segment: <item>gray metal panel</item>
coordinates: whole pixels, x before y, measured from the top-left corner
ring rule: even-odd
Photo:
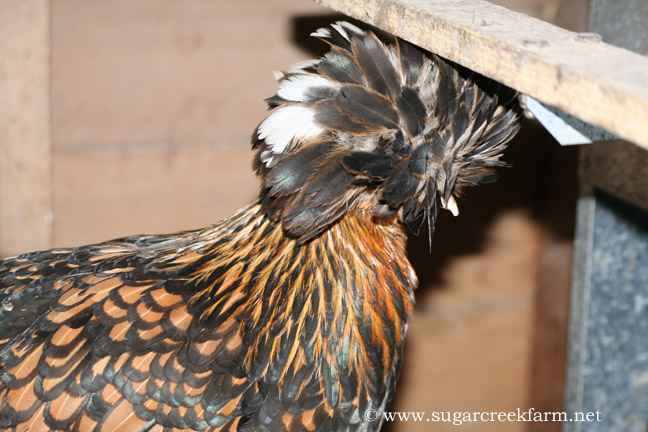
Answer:
[[[567,423],[563,430],[573,432],[588,431],[610,431],[647,432],[648,426],[648,213],[603,192],[596,192],[594,196],[581,201],[579,209],[579,221],[575,278],[572,300],[572,325],[570,329],[570,351],[566,409],[567,413],[600,411],[602,422]]]
[[[590,7],[590,30],[600,34],[604,42],[628,49],[641,54],[648,55],[648,0],[591,0]]]
[[[580,161],[581,191],[578,208],[569,338],[568,371],[565,408],[568,413],[600,410],[602,421],[590,423],[565,422],[562,427],[565,432],[595,431],[648,432],[648,216],[646,212],[648,191],[648,153],[627,143],[617,142],[583,147]],[[590,30],[602,35],[604,41],[646,54],[648,50],[648,0],[591,0]]]

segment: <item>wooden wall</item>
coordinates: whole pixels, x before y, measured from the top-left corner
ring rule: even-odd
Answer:
[[[54,155],[54,244],[58,246],[90,243],[128,234],[156,233],[195,228],[215,222],[252,200],[257,192],[257,182],[251,170],[250,136],[257,124],[264,118],[266,106],[263,100],[276,90],[272,73],[309,56],[305,50],[292,42],[296,19],[328,12],[308,1],[164,0],[116,0],[97,2],[78,0],[53,0],[52,15],[52,124]]]
[[[0,257],[36,249],[51,248],[53,238],[52,227],[52,157],[50,115],[50,9],[48,0],[24,2],[17,0],[0,0]]]

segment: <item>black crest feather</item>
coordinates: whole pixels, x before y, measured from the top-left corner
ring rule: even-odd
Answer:
[[[263,181],[262,199],[267,212],[274,220],[282,223],[285,231],[301,241],[313,238],[354,208],[372,209],[376,217],[391,217],[395,214],[417,234],[426,225],[433,230],[438,208],[462,187],[493,179],[492,168],[504,165],[499,159],[505,145],[519,129],[519,109],[514,91],[400,40],[394,45],[385,45],[373,33],[363,31],[349,23],[339,22],[312,34],[331,45],[331,51],[315,63],[296,67],[280,76],[278,94],[268,100],[274,111],[259,127],[255,136],[257,155],[256,169]],[[294,119],[289,118],[285,113],[294,113]]]

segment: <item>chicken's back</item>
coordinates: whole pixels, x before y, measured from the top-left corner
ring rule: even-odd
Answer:
[[[4,348],[6,344],[29,327],[55,304],[62,293],[60,280],[74,281],[104,270],[111,270],[115,273],[132,266],[139,259],[138,252],[143,248],[150,247],[161,241],[163,237],[141,236],[116,240],[100,244],[68,249],[62,248],[28,253],[0,261],[0,349]]]
[[[188,310],[186,296],[173,289],[183,277],[182,267],[172,267],[177,260],[197,259],[189,249],[199,247],[209,236],[218,235],[218,229],[210,229],[164,236],[141,236],[121,239],[95,245],[31,253],[0,261],[0,428],[29,431],[50,430],[147,430],[157,417],[171,418],[169,425],[182,428],[198,426],[196,411],[180,414],[179,410],[192,411],[192,394],[198,394],[203,385],[199,371],[194,372],[178,364],[178,348],[187,340],[189,327],[193,317]],[[166,412],[156,412],[163,403],[170,409]]]

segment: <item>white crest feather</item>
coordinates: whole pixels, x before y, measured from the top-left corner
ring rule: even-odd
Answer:
[[[338,21],[330,26],[334,29],[343,37],[348,41],[350,41],[350,36],[353,34],[365,34],[362,30],[356,26],[348,22],[342,21]],[[311,32],[311,36],[325,39],[331,38],[331,32],[330,28],[326,27],[325,28],[321,28],[312,33]]]
[[[333,85],[329,80],[319,75],[307,74],[300,74],[296,75],[293,75],[281,81],[277,93],[278,96],[286,100],[303,102],[307,95],[307,89],[314,87],[329,87]]]
[[[315,112],[310,108],[298,105],[289,105],[280,108],[275,111],[261,123],[258,129],[258,135],[259,139],[264,140],[274,154],[280,154],[284,152],[288,146],[293,140],[297,141],[309,139],[322,132],[323,128],[316,123],[314,119]]]
[[[310,34],[310,36],[315,37],[322,38],[326,38],[330,37],[330,29],[328,28],[321,28]]]
[[[291,66],[289,70],[288,69],[288,73],[294,73],[303,72],[305,69],[309,68],[313,68],[317,66],[320,61],[320,59],[310,59],[298,62]]]
[[[363,34],[362,30],[356,26],[348,22],[340,21],[330,25],[334,28],[348,41],[350,41],[350,34]]]

